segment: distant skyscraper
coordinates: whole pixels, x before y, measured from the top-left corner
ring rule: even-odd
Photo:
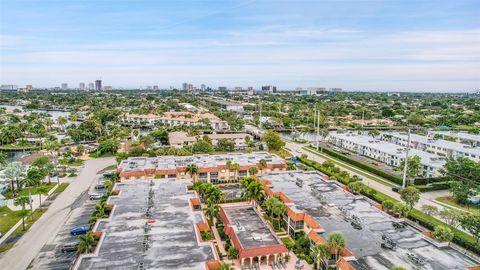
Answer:
[[[272,93],[276,93],[277,91],[277,90],[276,86],[268,85],[266,86],[262,86],[262,88],[261,88],[263,92]]]
[[[68,89],[68,84],[66,83],[62,83],[61,86],[62,89],[64,90]]]
[[[185,91],[186,91],[190,92],[194,90],[194,88],[192,84],[188,83],[183,83],[182,86],[182,90]]]
[[[94,83],[89,83],[88,86],[88,90],[93,90],[94,88]]]
[[[153,88],[153,90],[159,90],[159,89],[158,85],[154,85]]]
[[[102,91],[102,81],[100,80],[95,80],[95,90],[98,91]]]
[[[79,82],[79,89],[81,90],[85,90],[85,83],[81,82],[80,84]]]
[[[205,84],[201,84],[201,90],[204,91],[206,90],[206,85]]]
[[[219,86],[218,89],[218,91],[227,91],[227,87],[225,86]]]

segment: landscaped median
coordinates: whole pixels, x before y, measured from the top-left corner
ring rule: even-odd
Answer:
[[[471,235],[466,233],[446,224],[443,222],[416,209],[412,209],[408,214],[408,219],[416,222],[428,229],[433,231],[436,226],[441,225],[450,228],[454,234],[453,242],[477,254],[480,254],[480,246]],[[337,168],[330,166],[326,166],[311,160],[302,158],[300,156],[299,160],[305,164],[313,168],[346,185],[354,181],[356,181],[347,174],[342,173]],[[394,202],[398,202],[399,201],[387,195],[362,184],[361,194],[370,198],[381,204],[383,202],[387,200]]]

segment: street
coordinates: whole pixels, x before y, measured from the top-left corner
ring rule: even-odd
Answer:
[[[113,156],[108,158],[102,158],[87,160],[85,166],[75,180],[71,182],[67,189],[58,196],[39,220],[35,222],[28,232],[7,252],[0,258],[0,264],[2,269],[26,269],[30,263],[37,255],[45,244],[52,239],[59,233],[60,229],[65,222],[67,218],[76,207],[74,205],[78,198],[87,192],[89,187],[95,181],[97,172],[110,165],[116,163]]]

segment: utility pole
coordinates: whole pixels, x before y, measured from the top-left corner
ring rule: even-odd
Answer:
[[[362,111],[362,133],[363,135],[364,125],[364,111]]]
[[[403,179],[402,184],[402,189],[406,187],[407,176],[408,164],[409,153],[410,143],[410,129],[408,129],[408,135],[407,144],[406,155],[404,163]]]
[[[261,130],[262,127],[262,121],[261,123],[262,112],[261,99],[259,102],[259,126]]]
[[[317,118],[317,131],[316,140],[317,138],[316,146],[317,152],[319,149],[319,133],[320,117],[320,108],[317,113],[318,113]]]
[[[315,104],[314,113],[314,117],[313,121],[314,119],[313,124],[314,130],[315,132],[316,124],[316,117],[317,111],[316,106]]]

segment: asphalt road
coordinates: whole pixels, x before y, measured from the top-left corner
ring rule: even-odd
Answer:
[[[335,165],[339,166],[338,167],[350,173],[350,175],[357,175],[363,179],[362,182],[366,185],[400,201],[400,195],[396,192],[392,191],[391,187],[378,182],[372,179],[374,176],[371,178],[364,176],[371,174],[351,165],[344,163],[340,163]],[[448,191],[432,191],[434,192],[422,193],[420,200],[415,206],[416,209],[420,209],[424,205],[431,205],[436,207],[440,210],[442,210],[443,206],[433,201],[436,197],[448,196]],[[299,155],[306,154],[308,158],[317,162],[322,163],[327,160],[326,159],[303,149],[306,145],[301,144],[289,141],[286,141],[286,147],[292,151],[294,155]],[[360,171],[365,175],[358,174],[349,168],[354,168],[355,170]]]
[[[26,269],[30,263],[37,255],[45,244],[56,236],[72,211],[72,207],[79,196],[82,196],[89,188],[96,178],[96,173],[100,170],[115,163],[114,157],[106,158],[92,159],[85,162],[85,166],[75,180],[71,182],[67,189],[58,196],[39,220],[35,222],[28,232],[7,252],[0,258],[0,269],[18,270]]]

